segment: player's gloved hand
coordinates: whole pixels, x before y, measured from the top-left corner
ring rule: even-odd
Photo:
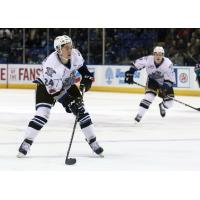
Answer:
[[[159,91],[159,96],[163,98],[165,98],[168,94],[170,89],[172,88],[173,84],[172,82],[168,81],[164,81],[164,82]]]
[[[83,102],[82,97],[79,97],[75,99],[68,104],[68,107],[72,113],[76,116],[84,113],[85,111]]]
[[[93,83],[94,77],[92,73],[90,74],[92,75],[85,75],[83,76],[81,81],[80,84],[80,89],[82,92],[85,88],[85,92],[88,92],[86,91],[90,90],[90,89],[92,85],[92,81]]]
[[[137,70],[136,68],[132,67],[127,71],[125,73],[125,78],[124,82],[129,84],[133,84],[134,82],[133,78],[134,74]]]
[[[173,86],[173,83],[169,81],[164,81],[163,86],[162,84],[162,88],[167,90]]]

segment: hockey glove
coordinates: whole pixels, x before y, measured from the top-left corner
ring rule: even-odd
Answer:
[[[162,88],[168,90],[170,88],[172,88],[173,84],[171,81],[164,81],[163,86],[162,84]]]
[[[170,81],[164,81],[163,85],[161,87],[159,93],[160,91],[160,96],[163,98],[167,97],[167,94],[168,96],[173,85],[174,84]]]
[[[82,92],[85,88],[85,92],[88,92],[86,91],[90,90],[90,89],[92,85],[92,81],[93,83],[94,77],[92,73],[90,74],[92,75],[85,75],[83,76],[81,81],[80,84],[80,89]]]
[[[84,113],[85,111],[83,102],[82,97],[79,97],[75,99],[69,103],[68,107],[72,113],[76,116]]]
[[[124,82],[129,84],[133,84],[134,82],[133,77],[136,70],[137,72],[137,69],[132,67],[127,71],[125,73],[125,78]]]
[[[72,112],[70,108],[69,107],[71,106],[72,102],[76,100],[77,99],[82,99],[82,97],[78,88],[76,85],[72,85],[62,97],[58,99],[58,102],[62,104],[65,109],[67,113],[71,113]]]

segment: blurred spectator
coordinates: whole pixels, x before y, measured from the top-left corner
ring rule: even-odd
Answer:
[[[174,54],[175,55],[171,57],[171,61],[172,61],[174,65],[183,66],[185,63],[185,57],[182,51],[178,51]]]
[[[196,64],[194,71],[195,71],[196,75],[196,80],[200,88],[200,64]],[[200,61],[200,60],[199,59],[199,61]]]
[[[31,64],[36,63],[34,64],[38,64],[40,63],[44,60],[47,55],[47,29],[26,29],[25,34],[26,42],[25,49],[26,49],[25,53],[26,63]]]
[[[22,44],[23,43],[22,39],[22,29],[0,29],[0,63],[22,63],[23,61],[22,57],[23,53]]]
[[[172,59],[175,65],[182,65],[195,66],[196,63],[200,54],[200,29],[176,28],[158,28],[160,29],[152,28],[109,28],[105,30],[105,64],[129,64],[131,61],[148,54],[151,54],[154,46],[158,45],[162,45],[166,51],[166,56]],[[79,49],[86,59],[87,64],[102,64],[103,38],[103,29],[99,28],[74,28],[38,29],[40,28],[32,29],[24,29],[25,33],[25,47],[23,50],[23,29],[8,29],[0,29],[0,63],[23,63],[23,53],[25,53],[25,63],[38,64],[50,53],[54,51],[53,42],[56,36],[66,34],[70,36],[74,42],[75,48]]]
[[[9,62],[9,58],[11,49],[12,35],[11,31],[8,29],[1,29],[0,32],[0,50],[1,48],[0,57],[1,57],[0,60],[2,63],[6,63]]]

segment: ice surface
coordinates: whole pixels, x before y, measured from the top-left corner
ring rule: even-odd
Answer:
[[[47,125],[41,131],[31,149],[29,156],[23,159],[16,158],[18,148],[22,141],[26,127],[29,121],[35,114],[34,105],[34,90],[0,89],[0,170],[102,170],[200,170],[200,112],[194,110],[175,102],[173,108],[168,110],[165,118],[161,118],[159,111],[158,104],[162,99],[156,98],[139,125],[134,125],[134,118],[137,113],[139,103],[143,96],[138,94],[91,92],[86,93],[84,98],[86,107],[90,113],[94,123],[96,136],[99,142],[105,150],[104,158],[100,158],[92,153],[81,132],[79,127],[77,127],[74,140],[70,154],[70,156],[77,159],[76,165],[67,167],[64,163],[74,121],[73,115],[65,113],[61,105],[57,103],[52,109],[50,119]],[[195,107],[200,107],[200,97],[189,97],[177,96],[176,98]]]

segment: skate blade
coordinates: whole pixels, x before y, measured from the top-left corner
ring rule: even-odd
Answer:
[[[97,155],[101,158],[104,158],[104,155],[102,154]]]
[[[25,155],[20,152],[17,154],[17,158],[25,158],[27,156]]]
[[[135,120],[134,121],[133,126],[137,126],[141,123]]]

